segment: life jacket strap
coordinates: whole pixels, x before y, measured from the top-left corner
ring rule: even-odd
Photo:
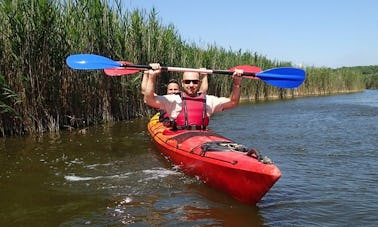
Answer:
[[[206,130],[206,126],[205,128],[202,124],[201,126],[195,125],[190,125],[186,126],[176,126],[172,128],[175,130]]]

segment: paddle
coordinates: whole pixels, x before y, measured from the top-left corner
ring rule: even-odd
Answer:
[[[133,74],[141,70],[151,69],[151,66],[147,65],[140,65],[114,61],[108,58],[102,56],[91,54],[77,54],[75,55],[70,55],[66,60],[68,66],[74,69],[96,70],[100,69],[104,69],[105,73],[110,76],[130,74]],[[287,67],[275,68],[260,72],[254,72],[258,70],[258,66],[251,71],[247,71],[243,73],[243,76],[256,77],[271,85],[283,88],[294,88],[299,86],[305,80],[305,71],[297,68]],[[233,67],[230,71],[224,70],[198,69],[175,67],[170,67],[162,66],[161,69],[167,71],[183,72],[188,71],[209,74],[221,74],[232,75],[234,69],[239,66]],[[246,66],[240,66],[241,69]]]
[[[66,60],[67,64],[74,69],[95,70],[104,69],[106,75],[111,76],[116,76],[134,74],[142,70],[147,70],[152,68],[148,65],[141,65],[133,64],[129,62],[125,61],[119,61],[117,62],[105,57],[97,55],[91,54],[77,54],[75,55],[70,55]],[[219,70],[199,69],[176,67],[167,67],[163,66],[161,67],[163,71],[185,72],[186,71],[196,72],[210,74],[225,74],[232,75],[235,69],[235,68],[242,69],[246,72],[243,75],[255,77],[255,73],[263,71],[261,69],[255,66],[244,65],[240,66],[234,67],[228,71]]]
[[[137,68],[133,67],[134,66],[132,63],[123,61],[118,61],[118,63],[122,64],[122,67],[110,68],[108,68],[104,69],[105,74],[109,76],[118,76],[134,74],[140,71],[148,69],[151,69],[151,67],[146,65],[137,65],[141,67]],[[241,66],[236,66],[232,68],[228,71],[224,71],[223,72],[218,74],[227,74],[232,75],[236,68],[237,69],[242,69],[244,72],[243,77],[251,79],[258,80],[259,78],[255,76],[255,74],[261,72],[261,68],[255,66],[247,65],[239,65]],[[214,74],[214,70],[202,69],[185,68],[177,67],[162,67],[162,70],[165,71],[186,72],[186,71],[203,73],[208,74]],[[251,74],[253,76],[246,76],[247,74]]]

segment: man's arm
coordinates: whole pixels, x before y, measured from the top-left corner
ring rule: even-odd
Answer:
[[[202,74],[201,84],[199,90],[200,93],[204,93],[207,94],[208,92],[208,75],[205,73],[200,73],[201,76]],[[205,68],[199,68],[205,70],[207,69]]]
[[[144,102],[148,105],[155,108],[159,108],[162,106],[156,97],[157,97],[155,94],[156,76],[160,74],[161,73],[160,66],[159,64],[150,64],[151,66],[154,70],[148,70],[147,73],[148,74],[147,81],[145,88],[144,97]]]
[[[238,106],[240,99],[241,91],[240,93],[240,88],[242,77],[243,70],[240,70],[236,69],[233,75],[234,81],[233,88],[228,102],[227,102],[222,105],[223,109],[223,110],[228,109],[234,108],[234,107]]]
[[[149,77],[148,71],[144,71],[142,79],[141,88],[141,94],[143,94],[144,96],[145,93],[148,81],[148,77]]]

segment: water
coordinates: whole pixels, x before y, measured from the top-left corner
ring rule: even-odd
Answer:
[[[146,129],[147,119],[128,123],[124,122],[90,128],[84,132],[66,132],[56,135],[23,138],[15,137],[0,140],[0,226],[121,226],[129,224],[133,226],[378,226],[378,197],[377,193],[378,173],[377,153],[378,149],[378,90],[369,90],[363,93],[335,96],[308,98],[257,104],[244,104],[235,109],[223,112],[213,117],[210,127],[216,132],[251,147],[257,148],[262,154],[270,157],[281,170],[282,177],[256,206],[242,204],[225,195],[206,186],[196,179],[185,176],[156,151],[149,138]]]

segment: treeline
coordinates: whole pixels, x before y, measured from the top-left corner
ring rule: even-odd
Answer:
[[[358,73],[363,75],[367,89],[378,89],[378,65],[371,65],[369,66],[365,66],[347,67],[342,68],[348,70],[352,70]]]
[[[115,5],[109,5],[107,0],[29,0],[2,0],[0,7],[0,63],[0,136],[20,135],[32,133],[51,132],[66,128],[77,128],[114,120],[126,120],[150,114],[152,110],[143,103],[140,91],[141,74],[116,77],[106,77],[102,71],[78,71],[68,68],[64,61],[68,55],[79,53],[94,53],[118,60],[125,60],[135,63],[146,64],[159,61],[162,65],[197,68],[226,69],[239,65],[255,65],[265,69],[281,66],[291,66],[290,62],[273,61],[254,52],[234,51],[226,50],[214,44],[201,49],[197,44],[185,42],[172,24],[166,25],[162,24],[155,10],[148,12],[141,10],[129,11],[121,7],[121,0],[115,1]],[[267,85],[262,81],[244,80],[242,97],[252,100],[279,98],[283,99],[297,96],[314,95],[363,90],[365,86],[361,73],[347,69],[334,70],[319,68],[308,68],[306,82],[299,89],[281,89]],[[229,94],[231,87],[231,80],[226,76],[211,75],[209,79],[210,83],[209,93],[217,95]],[[164,93],[164,84],[171,78],[180,76],[173,73],[165,74],[159,77],[157,92]]]

